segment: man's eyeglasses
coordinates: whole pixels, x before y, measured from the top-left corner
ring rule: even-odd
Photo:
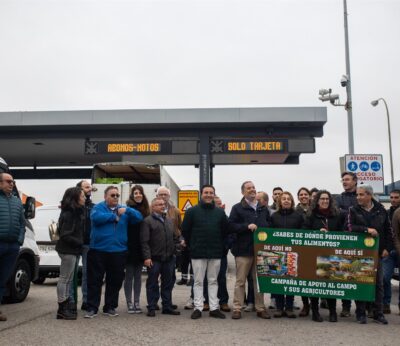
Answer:
[[[5,182],[9,184],[15,184],[15,180],[7,180],[3,179],[2,181],[1,179],[1,182]]]
[[[120,196],[120,194],[111,194],[110,197],[113,198],[119,198]]]

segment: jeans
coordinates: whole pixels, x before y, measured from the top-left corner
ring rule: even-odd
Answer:
[[[0,303],[1,303],[6,286],[8,280],[13,273],[17,257],[18,257],[20,246],[18,242],[9,243],[0,241]]]
[[[60,271],[59,279],[57,285],[57,291],[58,303],[61,303],[67,300],[70,296],[71,289],[76,269],[76,265],[79,259],[79,256],[70,254],[66,254],[58,253],[59,257],[61,258]]]
[[[116,252],[112,253],[90,249],[87,256],[87,266],[88,270],[87,274],[88,300],[88,311],[92,311],[97,312],[100,304],[104,275],[106,276],[105,293],[105,298],[103,311],[107,311],[118,307],[119,290],[121,289],[124,278],[124,270],[126,262],[126,252]]]
[[[194,294],[194,305],[196,310],[203,310],[204,295],[203,297],[204,281],[205,275],[207,275],[208,286],[209,302],[211,311],[217,310],[219,309],[218,292],[218,284],[217,280],[220,269],[220,259],[192,259],[193,272],[194,276],[194,284],[193,288]]]
[[[125,277],[124,286],[124,290],[127,304],[132,303],[132,288],[134,295],[134,303],[138,305],[140,301],[141,285],[141,276],[143,267],[142,263],[136,264],[128,263],[130,264],[126,264]]]
[[[276,305],[278,310],[285,310],[283,309],[289,310],[293,310],[293,308],[294,296],[290,295],[283,295],[277,294],[275,297],[276,301]]]
[[[147,268],[147,272],[148,276],[146,283],[147,307],[149,311],[154,311],[156,307],[157,302],[160,296],[159,277],[161,277],[161,291],[162,307],[163,311],[167,311],[172,310],[172,291],[174,284],[173,277],[173,273],[175,270],[175,261],[174,257],[170,257],[172,258],[165,262],[153,261],[153,267]]]
[[[390,255],[382,259],[383,277],[384,295],[383,300],[383,304],[386,305],[390,305],[392,292],[391,291],[391,280],[393,275],[394,269],[397,264],[398,266],[400,262],[400,258],[399,256],[395,250],[393,250],[388,254]],[[399,292],[399,305],[400,303],[400,290]]]
[[[376,278],[376,283],[375,300],[372,304],[372,308],[374,316],[382,315],[383,313],[383,279],[382,260],[380,259],[379,258],[378,263]],[[367,302],[363,301],[356,301],[356,316],[359,317],[363,315],[365,315]]]

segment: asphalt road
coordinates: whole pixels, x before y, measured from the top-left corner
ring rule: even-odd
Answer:
[[[384,326],[375,324],[370,319],[368,325],[360,325],[355,322],[354,314],[349,318],[339,318],[339,323],[315,323],[309,318],[260,320],[252,313],[243,313],[242,320],[232,320],[229,313],[224,321],[210,318],[205,311],[202,318],[194,321],[190,319],[191,311],[184,310],[183,306],[190,294],[189,286],[174,286],[173,299],[181,312],[181,316],[168,316],[159,314],[154,318],[150,318],[145,315],[129,315],[126,311],[125,299],[122,289],[120,295],[119,317],[108,317],[101,314],[90,320],[83,318],[83,312],[79,312],[78,321],[68,321],[56,320],[56,279],[49,280],[43,285],[33,285],[26,301],[19,304],[1,306],[1,310],[8,316],[8,322],[0,322],[0,345],[122,345],[247,345],[394,345],[398,344],[400,335],[400,315],[398,315],[398,283],[394,280],[392,314],[387,316],[390,325]],[[229,294],[233,295],[234,278],[232,265],[230,264],[228,279]],[[145,307],[145,292],[143,288],[141,306]],[[321,310],[322,316],[327,320],[328,310]],[[301,306],[301,300],[296,298],[297,305]],[[144,287],[146,276],[142,277]]]

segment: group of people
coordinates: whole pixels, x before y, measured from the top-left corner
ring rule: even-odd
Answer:
[[[120,192],[116,186],[108,186],[104,192],[104,201],[95,205],[91,201],[91,184],[83,180],[75,186],[66,190],[61,203],[61,215],[58,223],[59,237],[56,248],[61,259],[60,276],[57,286],[58,305],[57,319],[77,319],[77,300],[73,292],[73,279],[76,273],[80,256],[83,264],[81,309],[86,311],[85,318],[94,318],[98,313],[101,298],[102,286],[105,279],[104,315],[117,316],[119,293],[123,283],[128,313],[142,313],[140,302],[142,267],[147,267],[146,293],[147,301],[147,316],[154,317],[160,308],[162,314],[173,315],[180,314],[171,297],[176,280],[177,259],[183,276],[179,283],[192,283],[192,295],[185,307],[193,310],[191,319],[201,318],[204,311],[209,311],[209,317],[226,318],[225,312],[232,312],[231,317],[236,320],[242,318],[242,311],[256,311],[256,316],[262,319],[272,318],[264,302],[264,294],[257,291],[256,276],[256,259],[254,255],[253,232],[260,227],[330,231],[345,231],[365,233],[380,239],[375,301],[371,304],[355,300],[357,321],[361,324],[367,323],[367,317],[371,317],[376,323],[387,324],[384,313],[390,313],[391,279],[395,265],[399,262],[400,244],[400,191],[395,190],[390,193],[391,207],[389,211],[373,198],[372,187],[365,185],[357,185],[357,176],[351,172],[343,172],[342,177],[344,192],[335,197],[328,191],[302,187],[297,191],[298,205],[291,193],[277,186],[272,193],[273,203],[270,207],[267,192],[257,191],[252,181],[245,181],[241,186],[242,200],[232,207],[229,217],[225,213],[224,206],[211,184],[201,187],[199,204],[187,210],[182,222],[179,210],[170,202],[170,191],[165,187],[160,187],[154,199],[149,202],[141,185],[133,185],[127,205],[119,205]],[[275,295],[271,297],[275,302],[274,318],[295,318],[293,295]],[[232,307],[228,305],[229,296],[226,285],[227,257],[229,249],[235,258],[236,276]],[[320,303],[318,298],[302,297],[303,306],[299,314],[300,318],[311,314],[313,321],[320,322],[324,321],[319,312]],[[320,302],[329,308],[329,322],[338,321],[335,298]],[[350,317],[351,301],[343,300],[340,317]]]

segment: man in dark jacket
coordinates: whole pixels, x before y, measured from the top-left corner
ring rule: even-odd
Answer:
[[[348,214],[347,227],[348,231],[368,234],[374,237],[379,237],[379,243],[378,264],[376,278],[376,288],[375,301],[373,305],[373,317],[375,322],[382,324],[388,324],[383,314],[383,285],[382,258],[387,257],[389,253],[393,248],[393,235],[387,213],[382,204],[374,200],[372,187],[365,185],[361,185],[357,190],[357,206],[351,207]],[[366,302],[356,301],[356,316],[360,324],[367,324],[366,312]]]
[[[217,280],[221,262],[224,251],[224,234],[226,233],[228,221],[223,209],[216,207],[214,202],[215,190],[212,185],[204,185],[201,189],[201,199],[199,204],[186,212],[182,226],[184,238],[190,250],[194,276],[194,310],[191,316],[192,319],[197,319],[201,317],[204,299],[203,294],[203,286],[205,274],[207,274],[208,292],[210,309],[209,316],[217,318],[225,318],[225,316],[219,309],[219,304],[217,295],[218,291],[218,285]]]
[[[391,290],[391,280],[394,272],[394,268],[400,263],[400,258],[398,254],[394,248],[387,257],[383,258],[382,262],[383,268],[383,282],[384,286],[383,309],[384,314],[390,314],[391,312],[390,306],[392,293]],[[400,206],[400,190],[394,190],[390,192],[390,201],[391,205],[388,211],[388,216],[391,223],[393,224],[393,216],[395,212]]]
[[[232,252],[235,257],[236,267],[236,280],[234,292],[233,310],[232,319],[241,319],[241,311],[244,301],[245,284],[247,276],[251,272],[253,276],[255,299],[255,307],[257,312],[257,316],[264,319],[270,318],[265,308],[263,294],[257,292],[256,277],[256,266],[254,254],[253,232],[259,227],[268,227],[270,222],[270,215],[268,210],[265,206],[261,206],[257,203],[256,196],[256,190],[254,185],[251,181],[247,181],[242,184],[241,189],[243,196],[242,200],[232,208],[229,218],[231,231],[236,234],[236,238],[232,248]]]
[[[21,245],[23,244],[25,232],[25,222],[23,206],[19,198],[13,195],[14,180],[10,174],[4,173],[0,173],[0,304],[3,297],[5,286],[13,270],[19,251]],[[6,321],[7,317],[0,312],[0,321]]]
[[[343,189],[345,190],[340,195],[336,196],[336,204],[339,209],[346,218],[350,207],[358,205],[357,204],[356,192],[358,179],[356,173],[346,171],[341,174]],[[349,317],[351,316],[350,312],[351,308],[351,300],[342,300],[342,311],[340,315],[342,317]]]
[[[174,279],[175,261],[174,259],[175,245],[178,239],[174,233],[174,225],[172,220],[165,213],[165,201],[159,197],[152,200],[151,205],[152,214],[145,218],[141,225],[140,234],[141,244],[144,260],[144,264],[147,268],[148,277],[146,283],[146,291],[148,306],[148,311],[147,316],[154,317],[157,303],[160,295],[160,290],[158,282],[160,276],[161,282],[162,313],[170,315],[180,315],[180,312],[172,309],[172,291],[174,284]]]

